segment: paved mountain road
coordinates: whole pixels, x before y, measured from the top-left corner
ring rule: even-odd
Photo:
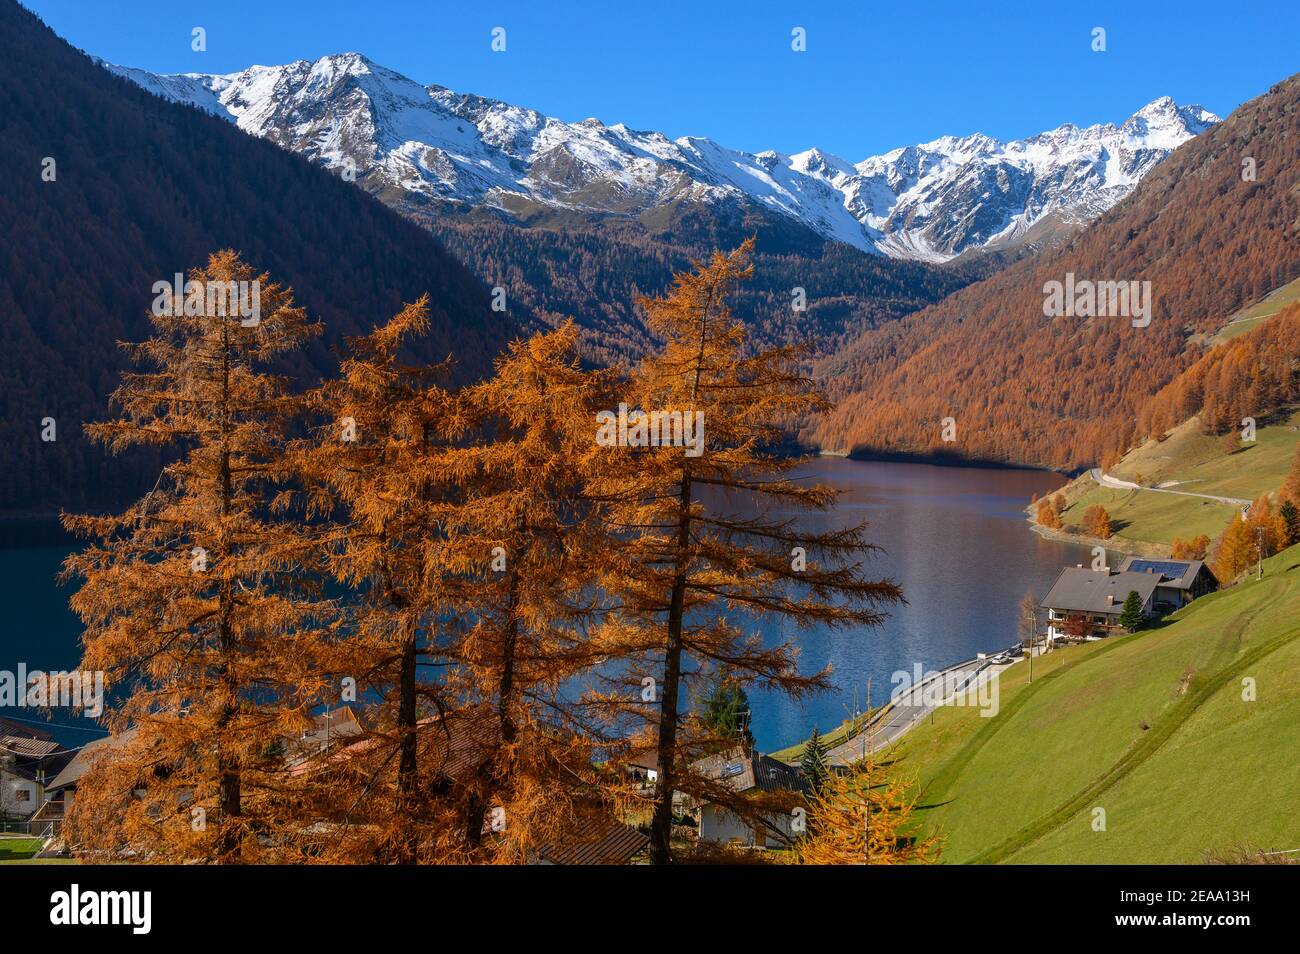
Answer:
[[[954,705],[958,695],[970,691],[978,697],[983,683],[1010,664],[995,664],[989,659],[967,661],[934,674],[903,692],[877,715],[861,733],[827,751],[828,761],[833,765],[846,765],[865,757],[868,745],[876,752],[889,746],[942,705]],[[944,688],[936,691],[935,680],[942,680]]]
[[[1106,474],[1099,468],[1090,469],[1090,475],[1099,485],[1115,489],[1127,489],[1194,497],[1208,499],[1227,504],[1247,507],[1253,502],[1247,499],[1206,494],[1163,488],[1144,487],[1132,482],[1121,480]]]

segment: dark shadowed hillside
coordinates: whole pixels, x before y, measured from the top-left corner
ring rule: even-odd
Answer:
[[[1023,261],[917,314],[867,334],[821,366],[840,402],[837,410],[815,428],[815,436],[825,449],[927,454],[949,453],[971,459],[1018,462],[1067,469],[1088,465],[1130,441],[1135,415],[1146,399],[1199,358],[1206,338],[1237,309],[1300,275],[1300,76],[1294,76],[1239,108],[1223,123],[1182,146],[1152,171],[1129,197],[1063,247]],[[1124,317],[1044,317],[1044,284],[1065,281],[1067,273],[1091,281],[1150,281],[1154,305],[1149,326],[1138,327]],[[941,441],[943,418],[955,419],[957,441]],[[1254,179],[1243,175],[1243,160],[1253,160]]]
[[[584,349],[595,361],[610,362],[640,354],[650,341],[636,296],[662,294],[674,273],[688,269],[692,261],[707,258],[712,248],[734,248],[751,235],[756,237],[753,278],[736,290],[731,306],[759,343],[806,343],[815,355],[826,355],[862,333],[920,309],[1000,267],[1003,258],[992,252],[974,261],[942,267],[866,254],[850,246],[821,239],[809,230],[778,215],[757,210],[731,219],[698,208],[682,209],[680,217],[650,226],[643,222],[579,222],[572,218],[562,227],[521,227],[478,212],[468,216],[444,209],[437,215],[407,210],[427,226],[470,268],[504,285],[512,298],[549,323],[572,315],[582,324]],[[799,312],[792,307],[794,288],[803,288],[807,307]]]
[[[425,292],[431,296],[433,329],[419,356],[439,360],[454,351],[463,380],[481,375],[523,317],[518,303],[505,315],[491,311],[489,290],[424,231],[356,188],[288,152],[190,108],[169,104],[95,65],[11,0],[0,1],[0,176],[0,318],[5,346],[0,351],[0,437],[6,466],[0,472],[0,510],[44,511],[107,504],[140,493],[149,463],[138,458],[111,458],[81,437],[82,422],[101,416],[123,362],[114,342],[146,336],[152,284],[205,261],[210,252],[230,246],[295,290],[298,301],[326,325],[326,335],[289,370],[305,377],[335,365],[330,349],[345,335],[362,332]],[[41,441],[42,418],[57,420],[57,441]],[[42,181],[45,157],[55,160],[55,181]]]

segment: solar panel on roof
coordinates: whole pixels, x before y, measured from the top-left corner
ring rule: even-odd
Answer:
[[[1135,560],[1130,564],[1128,569],[1132,572],[1154,572],[1174,578],[1182,577],[1190,564],[1179,562],[1167,561]]]
[[[744,763],[732,763],[725,766],[721,774],[721,778],[729,778],[743,774],[744,770]]]

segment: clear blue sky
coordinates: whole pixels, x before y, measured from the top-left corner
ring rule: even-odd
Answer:
[[[577,3],[414,0],[205,0],[24,0],[57,32],[78,47],[109,60],[158,72],[224,72],[354,50],[419,81],[515,102],[570,121],[589,117],[679,135],[705,135],[735,149],[795,152],[815,145],[851,161],[901,145],[975,131],[1011,139],[1065,123],[1119,121],[1161,94],[1224,114],[1300,68],[1300,4],[1296,0],[1084,2],[1080,0],[812,3],[723,0],[609,0]],[[798,25],[807,30],[807,52],[791,52],[791,30]],[[1107,30],[1107,52],[1091,52],[1091,30],[1098,25]],[[491,29],[506,28],[507,52],[490,52]],[[190,51],[193,26],[207,29],[207,52]]]

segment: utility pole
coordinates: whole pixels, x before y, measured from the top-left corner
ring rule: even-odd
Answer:
[[[1032,684],[1033,676],[1033,666],[1034,648],[1037,641],[1036,611],[1030,610],[1027,615],[1028,621],[1030,622],[1029,641],[1026,650],[1028,654],[1029,668],[1029,683]]]
[[[1257,567],[1257,579],[1262,580],[1262,564],[1264,544],[1263,535],[1265,529],[1261,526],[1256,527],[1257,543],[1257,556],[1258,560]]]

